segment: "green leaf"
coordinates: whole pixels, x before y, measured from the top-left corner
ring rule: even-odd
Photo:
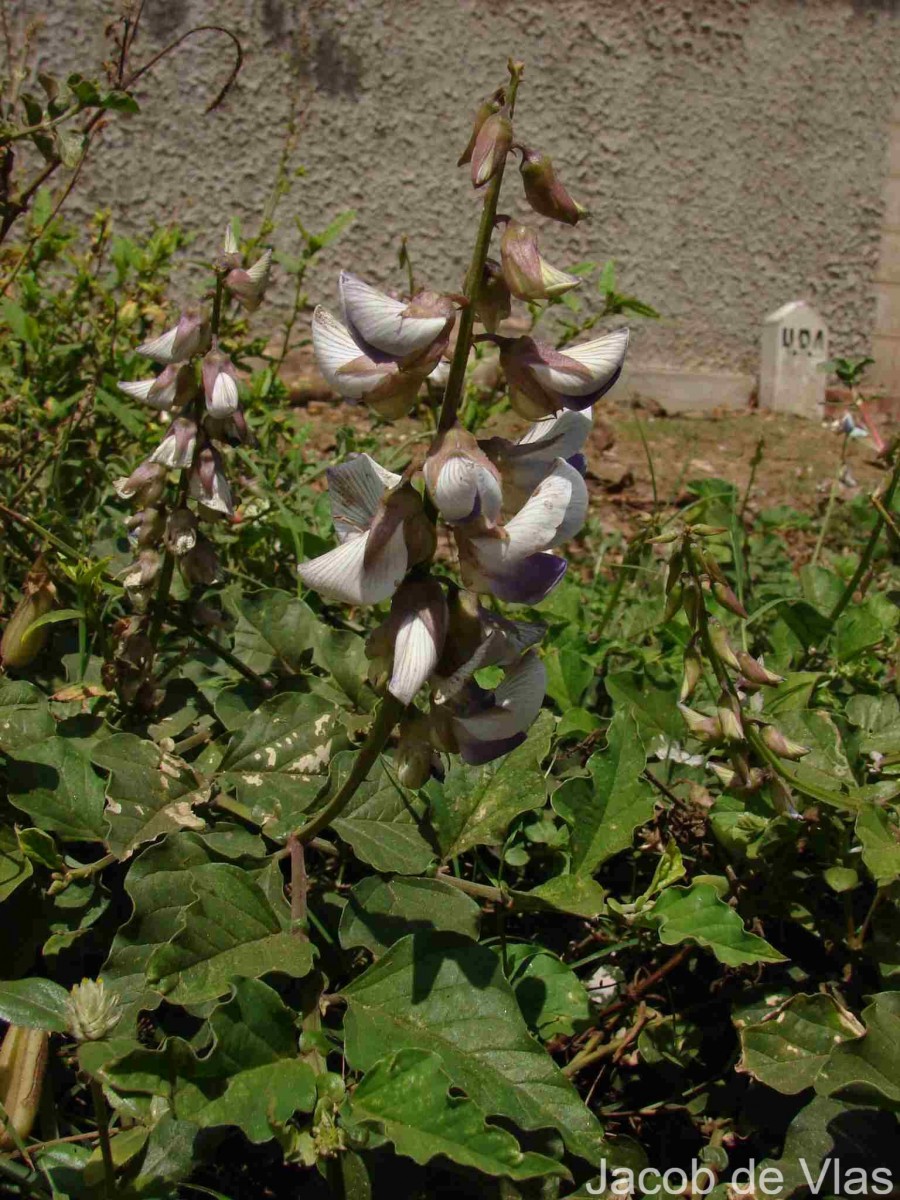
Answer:
[[[183,828],[196,830],[205,828],[205,821],[194,812],[194,806],[208,801],[210,793],[209,785],[200,785],[193,771],[180,759],[162,751],[152,741],[127,733],[119,733],[103,740],[92,750],[92,762],[110,772],[106,793],[106,814],[109,826],[108,844],[111,852],[121,859],[127,858],[141,845],[163,834]]]
[[[762,938],[747,932],[738,913],[720,898],[717,887],[708,882],[693,884],[686,888],[674,887],[662,892],[644,918],[657,925],[660,941],[666,945],[674,945],[690,939],[713,952],[718,960],[728,966],[736,966],[749,963],[785,961],[784,956]]]
[[[0,829],[0,902],[6,900],[18,887],[32,876],[33,870],[31,861],[24,853],[14,830],[3,825]]]
[[[550,1174],[568,1176],[566,1169],[551,1159],[535,1153],[523,1153],[512,1134],[495,1126],[486,1125],[484,1112],[468,1098],[448,1095],[452,1080],[443,1068],[440,1056],[424,1049],[406,1048],[372,1066],[354,1090],[348,1113],[354,1120],[372,1124],[392,1142],[398,1152],[423,1165],[438,1155],[487,1175],[523,1179]]]
[[[581,707],[575,707],[567,710],[561,718],[557,727],[557,737],[561,739],[576,734],[588,734],[601,727],[602,722],[596,715]]]
[[[900,992],[882,992],[874,996],[871,1004],[863,1010],[862,1018],[866,1028],[863,1037],[837,1045],[816,1079],[816,1089],[819,1094],[900,1112]]]
[[[311,1111],[316,1101],[315,1075],[311,1067],[297,1056],[297,1032],[292,1014],[273,989],[255,979],[237,982],[233,998],[212,1012],[208,1022],[214,1041],[212,1052],[198,1059],[183,1040],[171,1037],[161,1050],[138,1049],[103,1066],[103,1080],[116,1090],[127,1110],[143,1112],[140,1096],[159,1097],[167,1100],[180,1117],[204,1128],[225,1125],[239,1126],[252,1142],[268,1141],[273,1135],[273,1125],[283,1124],[298,1110]]]
[[[56,1032],[64,1032],[67,1028],[67,1018],[66,1007],[68,992],[58,984],[48,979],[35,977],[0,983],[0,1018],[13,1025]]]
[[[40,329],[37,321],[32,315],[27,313],[18,305],[9,299],[4,299],[0,304],[0,320],[9,330],[16,339],[25,343],[30,346],[36,345],[39,339]]]
[[[552,796],[552,805],[557,812],[571,828],[571,863],[573,872],[589,875],[612,856],[631,846],[635,829],[651,818],[656,800],[656,792],[641,776],[646,764],[646,756],[634,716],[626,708],[618,708],[609,729],[606,749],[592,755],[588,763],[591,777],[567,780]]]
[[[172,939],[181,927],[183,911],[197,899],[191,886],[194,871],[210,864],[212,856],[203,841],[196,834],[180,833],[167,836],[162,842],[147,848],[135,857],[126,876],[125,889],[131,899],[134,911],[130,920],[118,930],[102,972],[104,980],[119,993],[124,1009],[122,1030],[135,1021],[140,1011],[155,1009],[162,1000],[161,994],[146,981],[146,968],[154,952]]]
[[[0,751],[14,755],[32,744],[43,742],[52,737],[57,727],[51,715],[46,696],[28,682],[0,679]]]
[[[570,645],[559,647],[551,647],[545,656],[544,660],[547,671],[547,693],[556,703],[564,714],[571,708],[579,705],[584,694],[594,677],[595,667],[583,650]]]
[[[367,683],[368,667],[364,639],[351,631],[334,629],[317,619],[313,631],[314,662],[329,673],[334,681],[354,704],[367,710],[372,707],[374,696]]]
[[[886,632],[879,618],[880,610],[878,603],[867,599],[860,604],[850,605],[840,617],[834,628],[834,646],[837,659],[843,663],[849,662],[864,651],[878,645],[886,637]]]
[[[134,406],[125,403],[116,395],[102,388],[97,388],[95,398],[98,406],[106,410],[120,423],[125,431],[134,438],[139,438],[143,437],[146,426],[144,419],[136,412]]]
[[[336,240],[340,235],[356,218],[355,210],[346,210],[333,219],[324,231],[310,238],[317,250],[326,247]]]
[[[263,892],[246,871],[229,864],[212,864],[192,872],[191,888],[197,900],[184,911],[184,923],[172,940],[154,951],[147,965],[147,977],[171,1002],[186,1005],[215,999],[227,992],[236,977],[256,978],[274,970],[297,978],[307,974],[313,965],[310,943],[285,930]]]
[[[273,589],[243,595],[230,589],[225,595],[226,605],[238,619],[234,634],[234,652],[245,664],[258,673],[266,674],[278,668],[295,674],[310,660],[317,619],[311,609],[298,597],[287,592]]]
[[[592,919],[605,910],[605,890],[589,876],[582,874],[562,874],[548,880],[524,895],[540,902],[551,909]]]
[[[55,609],[38,618],[29,625],[26,632],[30,634],[45,626],[72,620],[79,620],[84,619],[86,615],[82,610],[71,608],[67,609]]]
[[[218,778],[222,788],[233,788],[239,800],[250,808],[253,817],[273,839],[279,840],[294,830],[323,787],[332,749],[332,739],[338,728],[338,709],[321,697],[306,693],[286,693],[268,700],[248,716],[233,735],[221,764]]]
[[[678,687],[671,679],[657,680],[649,675],[629,672],[619,672],[608,675],[605,680],[606,690],[617,708],[624,707],[631,710],[640,727],[642,736],[650,739],[662,732],[669,741],[683,741],[685,731],[683,719],[677,709]]]
[[[350,1007],[345,1023],[345,1054],[352,1068],[368,1070],[387,1053],[408,1048],[427,1049],[437,1054],[454,1087],[460,1087],[485,1114],[507,1117],[523,1129],[557,1128],[571,1151],[598,1164],[607,1152],[602,1129],[563,1074],[528,1032],[496,954],[485,947],[448,935],[412,935],[392,945],[382,958],[343,991]]]
[[[862,860],[879,887],[887,886],[900,878],[900,829],[890,820],[886,810],[873,804],[867,804],[860,808],[856,818],[856,834],[862,844]]]
[[[862,753],[900,754],[900,700],[893,694],[882,694],[875,696],[856,694],[848,700],[845,710],[846,719],[860,730],[859,748]]]
[[[382,759],[373,769],[371,776],[359,787],[340,817],[331,822],[333,830],[352,847],[356,856],[379,872],[415,875],[425,870],[435,857],[428,835],[428,806],[421,795],[407,791],[396,780]],[[328,792],[323,801],[336,791],[348,774],[355,756],[349,752],[343,752],[334,758]]]
[[[454,932],[477,940],[481,913],[479,906],[463,892],[440,879],[407,878],[400,876],[388,878],[370,874],[351,889],[341,916],[339,935],[341,945],[346,949],[362,946],[372,951],[376,956],[402,937],[413,933],[441,931]]]
[[[836,1045],[860,1035],[863,1031],[857,1021],[838,1007],[830,996],[819,994],[811,996],[798,994],[760,1023],[747,1025],[740,1030],[743,1055],[740,1068],[765,1084],[785,1094],[796,1094],[813,1085],[820,1070]]]
[[[547,794],[547,784],[541,765],[548,754],[554,722],[550,714],[544,710],[533,725],[525,742],[507,755],[482,767],[473,767],[454,761],[443,783],[432,780],[425,790],[431,802],[431,814],[442,857],[449,860],[480,844],[497,845],[502,843],[512,820],[522,812],[543,807]]]
[[[84,841],[104,841],[106,834],[106,823],[103,812],[103,784],[89,763],[90,743],[54,735],[43,743],[31,744],[11,765],[9,785],[11,803],[27,813],[39,828],[56,832],[65,839]]]
[[[590,1025],[592,1011],[588,995],[583,985],[571,968],[556,955],[539,946],[527,943],[513,943],[506,946],[506,962],[510,981],[523,1016],[530,1029],[545,1042],[559,1034],[571,1036]]]

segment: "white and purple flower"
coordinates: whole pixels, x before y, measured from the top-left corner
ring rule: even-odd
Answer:
[[[509,386],[511,403],[520,414],[534,421],[548,417],[562,409],[584,410],[588,408],[606,393],[617,381],[623,367],[629,339],[629,330],[621,328],[590,341],[567,347],[561,351],[548,344],[526,336],[514,339],[491,335],[500,347],[500,361]]]

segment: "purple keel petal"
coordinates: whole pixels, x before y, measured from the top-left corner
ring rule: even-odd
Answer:
[[[536,604],[545,598],[558,584],[566,572],[567,564],[565,559],[549,553],[541,552],[529,556],[518,562],[501,575],[492,573],[489,577],[492,593],[499,599],[513,603]]]
[[[566,460],[569,464],[583,476],[587,474],[587,460],[584,454],[579,452],[573,455]]]

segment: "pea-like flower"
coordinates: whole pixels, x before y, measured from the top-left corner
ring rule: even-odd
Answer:
[[[447,750],[458,752],[463,760],[472,765],[481,765],[508,753],[524,741],[543,704],[546,688],[546,669],[535,651],[529,651],[507,668],[503,679],[494,690],[486,690],[471,679],[452,701],[432,708],[432,720]]]
[[[549,157],[523,147],[520,168],[526,199],[534,211],[553,220],[572,225],[588,216],[587,210],[573,200],[558,178]]]
[[[582,526],[587,515],[588,495],[582,474],[560,457],[553,468],[516,515],[508,523],[468,534],[462,526],[455,530],[462,577],[466,586],[480,593],[491,593],[499,599],[517,603],[536,604],[552,591],[562,579],[567,567],[565,559],[548,552],[575,534]]]
[[[558,297],[581,285],[582,280],[552,266],[540,255],[536,232],[518,221],[511,218],[507,223],[501,241],[501,259],[503,276],[512,295],[520,299],[531,301]]]
[[[404,704],[409,704],[432,675],[443,652],[447,629],[448,611],[443,589],[437,579],[427,578],[406,580],[393,596],[389,617],[370,635],[367,644],[368,657],[390,661],[391,674],[387,690]]]
[[[435,545],[434,527],[425,514],[419,494],[400,476],[383,468],[366,454],[359,454],[327,472],[333,519],[339,544],[335,549],[300,565],[299,572],[304,583],[327,598],[354,604],[376,604],[393,596],[409,567],[430,557]]]
[[[174,419],[161,443],[150,456],[150,462],[157,463],[171,469],[187,469],[193,464],[198,434],[197,424],[191,418],[180,416]]]
[[[194,372],[188,364],[169,364],[157,377],[144,380],[120,381],[117,386],[123,393],[158,410],[163,411],[186,404],[193,397],[195,390]]]
[[[176,325],[160,335],[138,346],[136,352],[166,365],[185,362],[195,355],[205,353],[210,343],[210,326],[205,312],[198,309],[187,309],[182,312]]]
[[[434,363],[438,360],[455,321],[453,298],[428,291],[420,291],[408,301],[398,300],[378,290],[351,273],[344,271],[339,276],[339,290],[343,317],[350,333],[360,347],[369,353],[390,355],[402,365],[412,365],[412,359],[426,351],[430,351],[429,357]],[[437,343],[440,353],[434,354]]]
[[[423,472],[427,489],[435,505],[445,520],[450,524],[464,523],[480,517],[490,522],[496,521],[500,516],[502,501],[500,474],[496,467],[482,451],[473,435],[458,426],[438,436],[426,460]]]
[[[188,493],[191,498],[197,500],[201,506],[208,514],[229,517],[233,516],[234,510],[231,489],[224,472],[220,454],[208,443],[202,447],[197,455],[189,478]]]
[[[561,409],[587,409],[604,395],[617,381],[623,367],[629,338],[628,329],[621,328],[589,341],[569,346],[561,351],[548,344],[526,336],[515,339],[491,336],[500,345],[500,359],[510,390],[511,404],[520,414],[534,420],[549,416]]]
[[[239,394],[236,370],[229,357],[214,346],[205,356],[202,362],[201,372],[207,412],[214,418],[226,418],[236,412],[239,406]]]
[[[592,410],[563,410],[554,416],[537,422],[515,443],[499,436],[479,441],[480,447],[498,470],[502,482],[504,507],[509,511],[517,511],[553,469],[557,459],[562,458],[583,475],[587,469],[583,449],[592,427]]]
[[[224,285],[244,309],[253,312],[260,306],[269,284],[272,258],[272,249],[267,249],[255,263],[247,269],[237,266],[232,267],[225,276]],[[236,253],[236,244],[231,233],[231,244],[235,248],[229,253]],[[226,235],[226,252],[229,252],[228,235]]]
[[[472,184],[476,189],[485,185],[498,171],[512,147],[513,137],[513,128],[506,107],[492,114],[480,125],[471,154],[471,172]]]

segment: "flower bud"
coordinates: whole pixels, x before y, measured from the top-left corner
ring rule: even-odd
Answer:
[[[488,258],[485,262],[481,283],[474,304],[475,313],[488,332],[496,332],[500,322],[508,318],[511,312],[511,302],[510,291],[500,264],[492,258]]]
[[[196,422],[191,418],[180,416],[174,419],[163,440],[151,455],[149,461],[174,469],[187,469],[192,465],[194,458],[198,431]]]
[[[733,768],[724,763],[708,760],[706,766],[714,773],[725,788],[729,788],[735,783],[737,776]]]
[[[703,601],[696,583],[693,579],[689,579],[684,582],[682,597],[682,605],[691,629],[696,630],[699,624]]]
[[[471,174],[473,187],[479,188],[486,184],[501,168],[512,146],[513,127],[505,109],[490,115],[480,127],[472,152],[471,163]]]
[[[152,549],[145,549],[140,552],[135,562],[131,564],[123,580],[124,587],[129,591],[144,591],[154,583],[160,571],[162,560],[158,552]]]
[[[711,619],[708,623],[710,639],[713,648],[723,663],[735,670],[740,670],[740,664],[735,654],[725,629],[718,621]]]
[[[125,521],[125,525],[129,532],[130,539],[139,547],[145,548],[156,546],[163,536],[165,528],[165,515],[159,508],[152,507],[141,510],[130,517]]]
[[[211,513],[216,513],[229,517],[233,515],[233,500],[231,490],[223,470],[221,456],[208,442],[199,452],[189,479],[189,495]]]
[[[557,177],[551,161],[548,156],[523,148],[520,168],[526,199],[533,210],[542,215],[573,226],[588,215],[587,210],[573,200]]]
[[[428,719],[420,714],[411,720],[402,722],[400,728],[398,745],[393,757],[398,779],[402,786],[413,790],[424,786],[431,774],[434,755],[430,740]]]
[[[677,613],[682,607],[684,595],[684,586],[680,579],[677,580],[669,590],[667,595],[663,618],[663,622],[666,623],[674,618]]]
[[[703,744],[713,744],[722,740],[722,731],[718,720],[704,715],[679,702],[677,706],[687,726],[689,733]]]
[[[456,163],[458,167],[470,162],[476,143],[479,134],[486,121],[492,116],[498,112],[503,100],[504,90],[500,87],[493,96],[480,105],[474,117],[472,131],[466,147]]]
[[[780,757],[792,761],[798,761],[810,753],[810,748],[804,746],[787,738],[773,725],[765,725],[761,731],[761,738],[765,745],[774,753]]]
[[[688,645],[684,654],[683,663],[683,676],[680,694],[680,701],[683,702],[690,698],[702,676],[702,659],[693,642]]]
[[[776,811],[795,820],[802,820],[802,815],[793,803],[793,795],[790,789],[783,780],[776,776],[770,783],[770,794]]]
[[[740,743],[744,741],[744,732],[739,715],[735,712],[730,702],[725,702],[718,705],[716,710],[718,722],[723,740],[728,743]]]
[[[118,495],[125,500],[135,498],[143,507],[153,507],[165,495],[167,471],[165,467],[149,458],[142,463],[127,477],[121,477],[113,481],[113,486]]]
[[[119,996],[116,992],[107,991],[102,980],[83,979],[81,983],[73,986],[66,1002],[69,1032],[79,1042],[103,1040],[117,1027],[122,1015]]]
[[[742,675],[748,683],[767,686],[775,686],[783,682],[784,678],[766,669],[760,661],[743,650],[737,651],[737,657]]]
[[[466,522],[480,517],[491,522],[497,521],[500,515],[502,496],[499,471],[479,447],[473,435],[460,427],[454,427],[439,436],[425,462],[423,472],[428,492],[444,519],[451,523]]]
[[[206,313],[198,309],[186,309],[180,314],[178,324],[157,337],[142,344],[136,349],[138,353],[164,364],[180,363],[205,352],[209,345],[210,337],[210,328]]]
[[[535,232],[520,222],[512,219],[507,222],[501,241],[501,257],[503,274],[512,295],[524,300],[550,299],[581,285],[581,280],[552,266],[540,255]]]
[[[185,552],[177,561],[184,582],[189,586],[199,585],[210,586],[220,578],[220,565],[213,543],[204,537],[200,536],[193,547]]]
[[[224,285],[244,309],[251,312],[256,310],[260,305],[270,282],[270,275],[272,255],[271,249],[267,249],[256,263],[246,270],[236,266],[225,275]]]
[[[31,631],[31,626],[55,607],[56,590],[44,568],[43,560],[39,557],[24,580],[22,597],[5,627],[0,644],[0,664],[5,669],[20,669],[30,664],[46,643],[49,631],[47,625]]]
[[[197,517],[191,510],[185,507],[176,508],[170,515],[166,527],[165,536],[166,548],[177,557],[181,557],[193,549],[197,541]]]
[[[214,418],[224,418],[230,416],[237,410],[239,403],[239,395],[236,371],[229,357],[214,346],[203,359],[201,371],[207,411]]]
[[[734,591],[726,584],[714,579],[712,583],[712,593],[721,605],[743,619],[749,616]]]

